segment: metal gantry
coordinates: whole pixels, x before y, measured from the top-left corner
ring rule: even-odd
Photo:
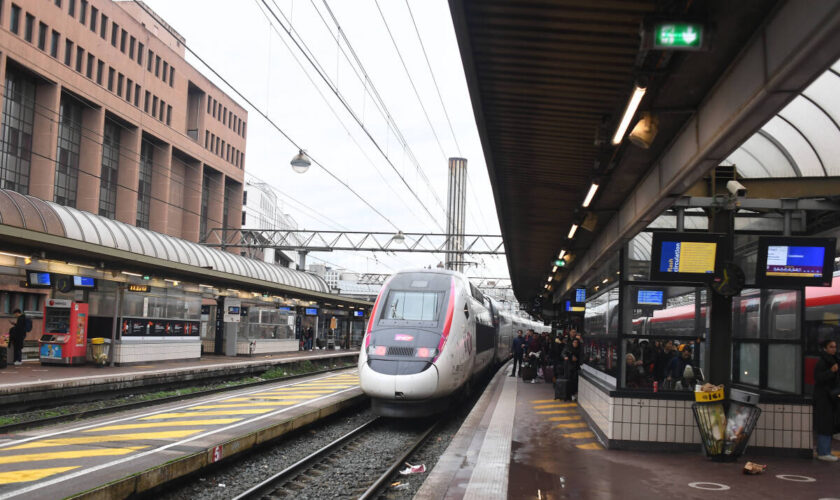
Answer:
[[[503,239],[500,235],[473,234],[459,235],[432,233],[409,233],[346,231],[327,231],[296,229],[248,229],[214,228],[208,231],[203,240],[207,246],[226,248],[271,248],[282,250],[303,252],[358,251],[387,252],[420,252],[446,254],[451,252],[451,240],[455,238],[463,238],[463,248],[459,253],[478,255],[504,255]]]

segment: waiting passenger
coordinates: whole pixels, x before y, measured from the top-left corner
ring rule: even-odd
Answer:
[[[575,337],[567,348],[563,355],[566,375],[568,380],[566,394],[564,400],[576,400],[578,385],[578,377],[581,361],[581,350],[580,341]]]
[[[814,409],[814,430],[817,441],[817,459],[829,462],[835,462],[839,459],[831,453],[832,434],[836,432],[837,414],[840,401],[838,392],[840,388],[840,375],[838,371],[837,344],[834,340],[828,339],[820,343],[822,349],[819,359],[814,368],[814,378],[815,382],[813,395]]]
[[[640,388],[646,386],[645,373],[641,360],[636,360],[635,356],[631,353],[628,353],[625,358],[626,386],[628,388]]]
[[[9,337],[13,347],[14,365],[22,365],[22,350],[27,331],[26,326],[26,317],[20,309],[15,309],[13,313],[16,319],[13,321],[9,320],[13,325],[9,331]]]
[[[519,369],[521,373],[524,350],[524,345],[525,341],[522,330],[518,330],[518,335],[514,338],[512,343],[513,359],[513,369],[510,376],[514,378],[517,374],[517,365]]]
[[[695,371],[692,362],[692,353],[690,348],[685,344],[681,346],[680,355],[673,357],[666,368],[666,376],[665,383],[666,389],[690,389],[693,385],[695,377]]]
[[[671,361],[674,356],[674,346],[673,342],[669,340],[658,350],[655,356],[654,367],[654,378],[659,384],[663,383],[666,377],[666,370]]]

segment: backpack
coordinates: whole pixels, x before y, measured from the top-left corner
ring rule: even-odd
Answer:
[[[29,317],[25,317],[25,332],[27,333],[31,332],[33,328],[33,324],[31,319]]]

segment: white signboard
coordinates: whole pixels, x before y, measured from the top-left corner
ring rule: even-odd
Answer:
[[[239,323],[241,314],[241,299],[237,298],[226,297],[224,300],[224,314],[223,321],[226,323]]]

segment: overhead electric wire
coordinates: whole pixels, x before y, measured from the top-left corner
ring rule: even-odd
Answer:
[[[318,74],[362,129],[395,172],[403,182],[406,187],[420,204],[435,224],[443,230],[437,220],[404,177],[397,169],[386,153],[379,144],[355,112],[322,69],[304,49],[296,37],[292,36],[292,32],[283,22],[265,0],[260,0],[272,16],[302,53],[307,60],[316,70]]]
[[[297,149],[301,150],[304,148],[295,141],[264,112],[259,108],[247,97],[211,66],[188,45],[185,43],[180,44],[228,87],[242,99],[261,116]],[[310,155],[308,155],[312,163],[316,164],[333,178],[347,189],[378,215],[399,231],[399,227],[388,217],[383,214],[370,203],[367,199],[363,197],[348,184],[342,180],[326,167]],[[143,2],[134,0],[136,4],[142,8],[147,14],[154,17],[154,15]],[[164,26],[167,31],[172,30],[168,26]]]

